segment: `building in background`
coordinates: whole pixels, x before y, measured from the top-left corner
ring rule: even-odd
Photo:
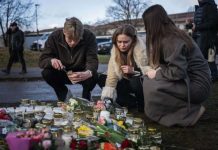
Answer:
[[[124,22],[126,21],[117,21],[97,26],[84,25],[84,26],[92,31],[98,36],[112,35],[116,28],[122,24],[126,23]],[[40,30],[39,32],[39,36],[37,36],[37,33],[33,32],[26,32],[25,35],[25,41],[24,45],[25,49],[30,49],[33,42],[38,40],[43,34],[50,32],[52,32],[58,29],[63,29],[61,28],[51,28],[49,29]],[[191,19],[192,21],[194,14],[194,12],[187,12],[183,13],[171,14],[169,16],[180,29],[185,29],[186,20]],[[132,20],[134,21],[132,22],[137,21],[138,26],[137,24],[136,28],[138,31],[139,32],[143,32],[144,30],[144,25],[142,19],[138,19],[136,20]],[[4,47],[2,40],[2,38],[0,35],[0,47]]]

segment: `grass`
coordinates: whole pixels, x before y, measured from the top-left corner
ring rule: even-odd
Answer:
[[[29,67],[38,67],[38,60],[41,53],[42,52],[27,50],[24,51],[24,57],[28,68]],[[8,63],[9,55],[8,50],[5,48],[1,48],[0,51],[0,58],[1,62],[0,64],[0,68],[2,68],[6,67],[7,63]],[[98,55],[99,61],[99,63],[103,64],[107,64],[109,60],[110,56],[111,55]],[[16,63],[12,65],[14,66],[12,67],[20,67],[20,63]]]

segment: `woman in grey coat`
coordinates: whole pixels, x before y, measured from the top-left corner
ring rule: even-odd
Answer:
[[[146,32],[146,41],[147,53],[149,64],[153,69],[147,72],[147,75],[144,79],[143,85],[145,109],[146,115],[153,120],[163,125],[168,126],[178,125],[181,126],[192,126],[197,122],[206,109],[200,104],[208,98],[210,92],[211,86],[210,70],[207,62],[204,58],[199,48],[193,40],[183,31],[177,28],[167,14],[163,7],[159,5],[153,5],[146,10],[143,14],[143,19]]]

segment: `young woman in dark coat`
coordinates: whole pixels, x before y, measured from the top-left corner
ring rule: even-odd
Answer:
[[[153,5],[142,14],[146,32],[146,47],[149,65],[154,69],[147,72],[147,77],[144,78],[143,86],[145,110],[146,115],[153,120],[163,125],[168,126],[178,125],[181,126],[192,126],[197,122],[206,109],[201,105],[208,97],[210,92],[211,86],[210,70],[207,62],[204,58],[199,48],[189,35],[175,26],[163,7],[159,5]]]

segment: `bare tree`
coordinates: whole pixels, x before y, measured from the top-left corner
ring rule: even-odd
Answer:
[[[29,27],[33,21],[32,22],[34,14],[32,12],[32,7],[34,6],[32,0],[0,0],[0,25],[1,31],[3,38],[5,46],[7,46],[7,36],[6,32],[9,26],[9,23],[16,21],[19,25]]]
[[[142,12],[147,8],[148,4],[148,0],[147,1],[146,3],[146,0],[114,0],[112,1],[116,4],[113,6],[108,7],[107,11],[107,15],[109,18],[113,18],[116,22],[117,21],[119,20],[124,22],[125,23],[131,24],[135,26],[138,24],[138,18],[141,17]]]

